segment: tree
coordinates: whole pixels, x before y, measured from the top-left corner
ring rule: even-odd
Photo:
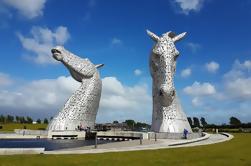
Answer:
[[[125,120],[125,122],[128,126],[129,127],[133,130],[134,129],[135,121],[133,120]]]
[[[5,123],[6,119],[5,120],[5,116],[1,115],[0,118],[0,123]]]
[[[193,126],[193,122],[191,118],[192,117],[188,117],[187,119],[191,127]]]
[[[193,122],[195,127],[200,127],[200,123],[198,118],[197,117],[193,117]]]
[[[112,124],[116,124],[120,123],[116,120],[112,122],[114,123]]]
[[[7,119],[6,117],[7,121],[6,119],[7,123],[12,123],[14,121],[14,117],[10,115],[7,115]]]
[[[200,121],[202,126],[205,127],[207,126],[207,123],[204,117],[201,117]]]
[[[36,122],[39,124],[41,124],[41,120],[39,119],[38,118]]]
[[[30,125],[33,121],[31,117],[27,116],[27,123],[30,123]]]
[[[230,125],[236,126],[237,125],[241,125],[241,121],[237,118],[235,117],[230,117],[230,123],[229,121]]]
[[[43,122],[44,124],[48,124],[48,119],[46,117]]]
[[[144,128],[147,130],[151,129],[150,128],[150,125],[146,123],[137,122],[134,126],[136,128],[134,129],[141,130]]]
[[[20,118],[21,117],[17,116],[16,115],[15,120],[17,123],[20,123]]]
[[[19,117],[20,123],[26,123],[26,121],[24,117],[22,116],[23,117]]]

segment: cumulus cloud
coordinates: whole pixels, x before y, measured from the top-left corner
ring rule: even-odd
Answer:
[[[176,4],[178,5],[181,10],[182,13],[187,15],[192,11],[196,11],[196,12],[201,10],[202,6],[203,6],[204,0],[175,0]]]
[[[201,47],[201,45],[197,43],[190,42],[186,44],[189,49],[194,53],[196,53]]]
[[[71,95],[81,84],[74,80],[70,77],[61,76],[55,79],[47,79],[35,80],[18,87],[17,89],[13,90],[0,90],[0,110],[7,110],[7,113],[17,114],[17,115],[21,114],[26,113],[26,115],[34,115],[38,117],[47,117],[55,115],[63,106],[66,101]],[[98,121],[100,122],[116,120],[135,119],[146,121],[146,120],[150,120],[151,112],[151,98],[147,90],[149,88],[145,85],[138,85],[128,86],[124,85],[115,77],[106,77],[102,79],[103,87],[98,115]]]
[[[245,60],[243,64],[242,64],[244,68],[249,69],[247,70],[251,70],[251,61],[250,60],[246,60],[246,62]]]
[[[200,97],[194,97],[192,100],[193,107],[194,106],[202,106],[203,105],[202,101]]]
[[[217,86],[217,91],[213,84],[207,83],[201,83],[195,82],[194,84],[183,89],[183,92],[191,97],[191,102],[193,106],[197,107],[204,112],[198,112],[198,114],[203,114],[210,118],[212,118],[210,115],[213,111],[214,117],[220,118],[221,120],[229,118],[231,116],[235,116],[240,118],[247,123],[250,119],[251,115],[250,109],[251,105],[250,101],[251,99],[251,77],[250,66],[251,60],[246,60],[242,62],[236,60],[233,65],[230,71],[224,74],[223,79],[219,82],[214,82]],[[211,121],[215,121],[213,118]]]
[[[135,69],[134,72],[135,77],[136,76],[140,76],[142,73],[143,72],[139,69]]]
[[[0,71],[0,87],[3,86],[7,86],[12,84],[13,82],[11,78],[10,78],[8,74],[2,73]]]
[[[225,87],[228,95],[230,95],[229,97],[242,101],[249,100],[250,102],[251,98],[251,77],[247,78],[240,78],[233,81],[229,81],[225,83]]]
[[[36,80],[26,84],[20,87],[13,91],[9,91],[7,90],[0,91],[0,106],[6,108],[8,108],[16,110],[25,110],[36,111],[38,110],[49,111],[48,108],[56,108],[67,99],[67,95],[68,97],[72,92],[74,90],[78,87],[79,84],[70,77],[66,77],[62,76],[55,79],[48,79]]]
[[[208,72],[213,73],[217,72],[217,70],[218,70],[220,66],[217,62],[213,61],[210,62],[205,64],[205,66]]]
[[[28,53],[28,55],[25,55],[26,58],[35,62],[36,63],[41,64],[56,63],[56,61],[52,59],[51,52],[50,53],[51,48],[57,45],[62,45],[66,43],[69,40],[70,36],[67,27],[61,26],[57,27],[54,31],[47,28],[39,27],[35,26],[34,28],[33,26],[30,32],[32,37],[26,37],[20,33],[17,34],[18,37],[23,47]]]
[[[148,89],[147,85],[143,84],[136,85],[130,86],[123,85],[116,77],[106,77],[102,79],[103,87],[101,100],[100,105],[100,112],[98,116],[98,120],[100,121],[109,120],[119,120],[121,121],[127,119],[134,119],[143,121],[150,120],[151,114],[151,98],[149,92],[148,94]]]
[[[247,60],[242,63],[237,60],[236,60],[231,70],[224,75],[224,88],[226,96],[228,99],[231,98],[240,101],[246,101],[251,100],[251,70],[250,72],[251,66],[251,60]]]
[[[195,82],[190,86],[185,87],[183,90],[186,94],[193,96],[203,96],[212,95],[216,93],[216,89],[215,89],[214,85],[211,84],[207,82],[203,83],[197,82],[197,81]]]
[[[181,71],[181,77],[185,78],[189,77],[192,73],[192,72],[191,68],[187,68]]]
[[[122,40],[118,38],[114,37],[115,38],[112,38],[111,44],[114,45],[118,45],[122,44]]]
[[[224,79],[227,83],[227,81],[231,81],[236,80],[240,78],[245,78],[243,79],[250,77],[251,73],[250,74],[251,70],[251,60],[245,60],[242,64],[239,60],[235,60],[234,65],[233,63],[232,69],[228,72],[224,74]]]
[[[47,0],[3,0],[2,3],[4,3],[7,7],[15,9],[21,15],[29,19],[32,19],[43,15],[43,11],[46,1]]]

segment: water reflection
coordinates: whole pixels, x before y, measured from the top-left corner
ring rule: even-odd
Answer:
[[[39,148],[44,147],[46,151],[57,150],[67,148],[74,148],[83,146],[94,145],[94,140],[68,140],[59,139],[61,140],[42,139],[3,139],[5,140],[0,140],[0,148]],[[99,139],[98,144],[102,144],[111,142],[112,141],[104,140],[100,140]]]

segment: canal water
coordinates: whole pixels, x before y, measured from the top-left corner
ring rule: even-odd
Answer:
[[[46,151],[58,150],[68,148],[74,148],[83,146],[87,146],[92,145],[94,146],[95,140],[71,140],[65,139],[67,140],[61,139],[56,140],[48,139],[3,139],[1,140],[0,141],[0,148],[45,148]],[[103,144],[108,143],[113,141],[105,140],[98,140],[98,144]]]

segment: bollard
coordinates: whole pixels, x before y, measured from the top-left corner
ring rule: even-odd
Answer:
[[[157,140],[157,133],[155,133],[155,143]]]
[[[142,134],[140,137],[140,145],[142,145]]]
[[[96,150],[97,146],[97,133],[95,133],[95,145],[94,147]]]

